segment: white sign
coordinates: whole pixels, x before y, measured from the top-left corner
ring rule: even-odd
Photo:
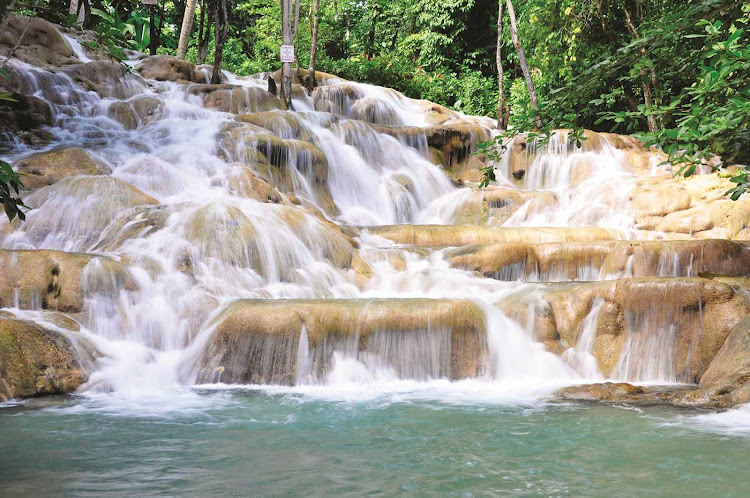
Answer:
[[[282,64],[283,63],[290,63],[294,62],[294,45],[281,45],[280,54]]]
[[[141,0],[141,3],[144,5],[157,5],[157,1],[159,0]]]

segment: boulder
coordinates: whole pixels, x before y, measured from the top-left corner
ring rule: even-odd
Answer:
[[[241,300],[230,305],[217,320],[218,324],[203,356],[199,381],[204,382],[293,384],[299,381],[323,381],[332,371],[334,351],[357,360],[370,367],[391,369],[401,377],[418,379],[441,378],[457,379],[486,375],[488,371],[486,337],[483,312],[472,302],[451,300],[405,299],[355,300],[336,299],[332,300]]]
[[[11,50],[18,45],[18,49],[14,53],[15,58],[32,65],[43,68],[55,68],[66,65],[79,63],[70,46],[54,25],[40,18],[31,18],[24,16],[9,15],[5,32],[0,33],[0,56],[4,59],[8,56]]]
[[[679,404],[709,406],[720,408],[727,408],[750,402],[750,317],[745,317],[729,335],[711,362],[708,368],[701,378],[698,389],[679,399]]]
[[[128,211],[140,206],[159,204],[156,200],[142,192],[132,185],[122,180],[107,176],[76,176],[63,179],[52,185],[38,189],[29,196],[26,202],[32,209],[27,215],[27,219],[24,223],[14,220],[11,226],[22,239],[33,247],[55,248],[70,251],[88,250],[99,241],[101,235],[110,224]]]
[[[599,282],[553,285],[541,289],[541,299],[548,304],[554,317],[555,334],[563,349],[576,346],[583,321],[590,312],[595,298],[601,298],[603,303],[596,319],[597,324],[592,352],[598,363],[601,372],[607,377],[628,381],[661,380],[666,383],[671,382],[697,383],[709,366],[727,337],[750,310],[748,299],[735,292],[730,284],[701,278],[643,278]],[[538,293],[500,305],[508,314],[514,314],[508,305],[527,310],[529,299],[540,299]]]
[[[146,124],[153,120],[158,120],[161,116],[161,112],[163,107],[163,103],[161,100],[147,96],[139,96],[130,100],[130,104],[138,117],[141,124]]]
[[[14,166],[18,173],[23,175],[22,179],[26,187],[32,190],[53,184],[65,178],[80,175],[106,175],[112,172],[108,166],[96,160],[83,149],[75,147],[63,147],[44,152],[34,153],[15,162]]]
[[[135,69],[145,78],[160,81],[171,81],[180,83],[201,82],[205,80],[203,72],[196,69],[195,65],[191,62],[166,55],[154,55],[144,58]]]
[[[52,137],[51,133],[43,129],[43,127],[54,123],[54,118],[50,104],[36,97],[15,93],[11,94],[12,101],[0,100],[0,150],[14,145],[17,140],[30,145],[40,146],[49,142]]]
[[[19,307],[23,309],[45,309],[76,313],[82,311],[86,289],[97,292],[97,287],[83,277],[95,277],[95,272],[105,275],[107,280],[117,283],[118,288],[127,289],[134,289],[136,285],[125,266],[107,257],[87,254],[45,250],[0,250],[0,307]],[[86,269],[93,260],[97,260],[96,269],[92,266]],[[84,288],[88,281],[88,287]]]
[[[72,393],[88,379],[88,367],[92,364],[95,353],[91,345],[82,340],[77,333],[47,329],[35,323],[0,316],[0,401],[16,398],[24,398],[45,395]]]
[[[113,102],[108,109],[108,114],[110,118],[119,123],[127,130],[132,130],[138,127],[139,121],[138,117],[132,107],[126,102]]]
[[[242,87],[230,85],[192,85],[188,91],[202,96],[206,108],[214,109],[218,111],[236,114],[243,114],[268,111],[281,109],[281,102],[274,95],[263,89],[254,87]]]
[[[144,80],[131,72],[129,68],[123,64],[115,62],[102,60],[67,67],[62,70],[87,91],[92,91],[105,98],[126,99],[143,92],[147,86]]]

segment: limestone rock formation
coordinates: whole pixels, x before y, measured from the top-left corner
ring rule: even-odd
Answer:
[[[53,184],[65,178],[80,175],[106,175],[112,172],[109,167],[93,158],[89,153],[79,147],[66,147],[51,150],[46,152],[35,153],[16,161],[14,165],[19,173],[23,174],[22,180],[27,188],[32,190]]]
[[[24,398],[45,395],[71,393],[87,380],[88,374],[85,364],[93,359],[93,350],[82,347],[73,340],[74,332],[64,334],[58,331],[48,330],[35,323],[11,318],[7,316],[0,316],[0,400],[4,401],[13,398]]]
[[[346,351],[366,362],[369,355],[375,361],[379,358],[403,377],[420,379],[443,377],[457,379],[484,375],[487,371],[483,312],[472,303],[464,301],[436,300],[340,300],[239,301],[231,305],[222,315],[203,357],[200,379],[204,381],[218,381],[233,383],[270,383],[293,384],[299,375],[321,380],[331,371],[332,350]],[[308,341],[309,351],[300,352],[300,345]],[[300,342],[300,334],[304,330],[307,338]]]
[[[106,257],[88,254],[43,250],[0,250],[0,308],[9,307],[19,307],[23,309],[44,309],[76,313],[82,310],[86,291],[95,292],[102,290],[102,283],[97,280],[100,276],[120,289],[134,289],[136,285],[127,269],[123,264]],[[88,266],[94,260],[94,265]]]

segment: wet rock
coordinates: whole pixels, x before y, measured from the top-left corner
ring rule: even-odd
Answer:
[[[269,383],[292,384],[300,377],[323,379],[331,370],[334,350],[352,354],[365,364],[379,358],[402,377],[421,379],[445,377],[455,379],[484,375],[487,371],[484,317],[480,309],[469,301],[415,299],[338,300],[291,300],[273,301],[241,300],[230,305],[218,319],[218,326],[208,345],[201,364],[200,380],[233,383]],[[299,352],[299,338],[304,326],[310,350],[305,354]],[[306,358],[306,365],[299,365],[298,358]]]
[[[106,257],[87,254],[45,250],[22,250],[18,251],[0,250],[0,303],[0,307],[19,307],[23,309],[45,309],[76,313],[82,311],[84,296],[84,283],[83,276],[86,266],[95,259],[104,273],[123,288],[134,289],[135,284],[124,265]]]
[[[316,70],[316,80],[319,86],[333,85],[347,81],[338,76]],[[299,69],[292,71],[292,80],[293,84],[302,84],[309,73],[308,73],[307,69],[299,68]],[[279,89],[281,85],[281,70],[278,70],[266,76],[273,79]]]
[[[14,165],[19,173],[23,174],[22,180],[27,188],[32,190],[53,184],[65,178],[80,175],[106,175],[112,172],[108,166],[96,160],[83,149],[75,147],[53,149],[46,152],[35,153],[16,161]]]
[[[654,393],[645,387],[636,386],[626,383],[619,383],[608,382],[601,383],[566,387],[555,392],[552,396],[564,400],[587,401],[640,402],[652,398]]]
[[[281,194],[273,187],[257,172],[243,165],[236,165],[232,170],[227,179],[227,186],[234,195],[255,199],[261,202],[281,203],[282,199]]]
[[[277,109],[281,109],[281,102],[272,94],[263,89],[252,87],[239,87],[228,85],[204,85],[211,88],[201,88],[191,87],[191,91],[201,94],[206,108],[215,109],[218,111],[236,114],[243,114],[259,112],[265,112]]]
[[[154,55],[143,59],[136,69],[144,78],[160,81],[171,81],[180,83],[199,82],[205,81],[205,76],[203,72],[196,69],[195,65],[191,62],[166,55]]]
[[[12,93],[12,101],[0,100],[0,150],[6,143],[9,147],[17,140],[30,145],[44,145],[52,139],[51,133],[41,128],[53,124],[54,120],[52,109],[48,103],[36,97]],[[3,79],[0,78],[0,85]]]
[[[157,201],[123,180],[107,176],[75,176],[63,179],[52,185],[35,190],[25,201],[32,209],[27,215],[27,220],[22,223],[15,219],[11,225],[17,234],[22,233],[25,242],[36,248],[41,245],[73,251],[88,250],[98,242],[102,234],[109,225],[130,210],[142,205],[157,205]]]
[[[132,107],[127,102],[115,102],[108,108],[108,113],[109,117],[121,124],[126,130],[132,130],[138,127],[139,121],[138,117]]]
[[[284,111],[272,111],[270,112],[258,112],[250,114],[243,114],[239,116],[240,121],[262,127],[283,139],[293,139],[307,141],[311,141],[311,134],[305,127],[297,114]]]
[[[708,406],[722,408],[728,408],[750,402],[750,317],[746,317],[737,326],[726,339],[700,380],[698,389],[685,395],[677,400],[677,404]]]
[[[370,233],[384,237],[400,244],[444,246],[461,246],[471,244],[502,242],[556,242],[579,241],[615,240],[621,237],[617,231],[591,227],[587,228],[530,228],[507,227],[499,228],[487,226],[453,225],[387,225],[381,226],[366,227]]]
[[[746,243],[723,240],[676,240],[672,241],[576,241],[556,243],[508,243],[473,245],[460,248],[447,253],[448,260],[455,266],[503,280],[549,281],[592,280],[632,277],[649,277],[667,274],[678,276],[691,276],[705,273],[738,277],[750,275],[750,247]]]
[[[0,55],[4,60],[13,48],[21,42],[13,57],[29,64],[43,68],[54,68],[70,64],[75,64],[81,62],[76,59],[70,46],[53,24],[38,18],[31,18],[24,16],[9,15],[5,32],[0,34]]]
[[[90,358],[92,357],[81,350],[71,339],[74,333],[66,334],[46,329],[35,323],[0,317],[0,401],[15,398],[25,398],[43,395],[71,393],[87,380],[87,370],[79,357],[82,353]]]
[[[726,283],[698,278],[645,278],[548,286],[543,289],[541,298],[548,303],[553,313],[556,330],[566,347],[573,347],[577,342],[583,321],[591,310],[593,301],[597,296],[605,302],[599,313],[592,353],[603,375],[633,381],[653,380],[661,375],[663,381],[697,383],[731,332],[750,310],[750,302]],[[524,306],[524,301],[520,300],[518,306]]]
[[[163,106],[163,102],[160,100],[152,97],[144,96],[140,96],[131,100],[130,103],[139,119],[141,124],[146,124],[154,120],[157,120],[161,118],[161,113]]]
[[[127,99],[145,91],[146,85],[144,80],[130,71],[128,67],[120,63],[109,61],[95,61],[90,63],[79,64],[65,68],[63,72],[69,75],[72,79],[86,90],[94,92],[105,98]]]

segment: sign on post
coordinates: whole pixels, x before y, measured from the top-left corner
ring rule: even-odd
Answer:
[[[281,45],[280,54],[282,63],[290,63],[294,62],[294,45]]]
[[[159,0],[141,0],[141,4],[146,5],[157,5],[158,1]]]

